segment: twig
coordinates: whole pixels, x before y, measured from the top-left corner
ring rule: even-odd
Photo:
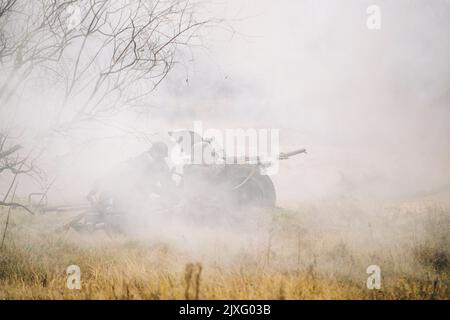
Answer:
[[[6,236],[7,230],[9,225],[10,215],[12,208],[12,206],[11,206],[8,208],[7,217],[4,230],[1,244],[0,249],[1,250],[3,250],[4,243]],[[14,201],[15,196],[18,184],[16,184],[14,190],[12,197],[12,201]]]
[[[10,155],[14,153],[23,147],[19,146],[21,145],[16,145],[14,146],[9,149],[5,151],[0,152],[0,159],[5,158]]]
[[[35,213],[27,207],[26,206],[19,203],[11,202],[6,202],[0,201],[0,206],[8,207],[12,207],[17,208],[15,207],[21,208],[25,210],[29,213],[33,215],[35,215]]]

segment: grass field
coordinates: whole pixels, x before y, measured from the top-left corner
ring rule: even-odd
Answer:
[[[249,212],[248,216],[234,222],[220,223],[203,219],[201,225],[194,219],[179,221],[168,220],[145,236],[139,235],[110,237],[100,232],[90,235],[81,235],[72,230],[55,233],[54,228],[65,220],[55,215],[31,217],[18,210],[12,211],[3,247],[0,252],[0,299],[449,299],[450,261],[450,207],[447,202],[424,199],[386,205],[362,203],[346,199],[299,206],[290,210],[279,209],[272,212]],[[369,265],[378,265],[381,269],[382,281],[380,290],[369,290],[366,286],[367,275],[366,270]],[[66,286],[67,277],[66,268],[72,264],[80,266],[82,290],[69,290]],[[3,235],[7,215],[4,210],[0,214],[0,235]]]

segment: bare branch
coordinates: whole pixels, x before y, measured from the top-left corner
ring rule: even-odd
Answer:
[[[21,147],[20,145],[16,145],[5,151],[2,151],[1,147],[0,150],[0,159],[1,159],[5,158],[14,153],[20,149],[21,149]]]
[[[28,212],[29,213],[33,215],[35,215],[35,213],[26,206],[16,202],[6,202],[0,201],[0,206],[7,207],[17,208],[21,208]]]

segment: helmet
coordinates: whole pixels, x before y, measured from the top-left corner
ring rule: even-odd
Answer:
[[[149,152],[152,157],[157,158],[164,158],[168,157],[168,148],[166,144],[162,142],[156,142],[152,144],[152,145],[148,152]]]

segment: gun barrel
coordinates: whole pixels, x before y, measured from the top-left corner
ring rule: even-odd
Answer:
[[[71,205],[65,206],[48,206],[42,207],[40,208],[42,212],[63,212],[76,211],[85,210],[91,208],[91,205],[89,204],[84,204],[82,205],[77,205],[69,206]]]
[[[282,160],[288,159],[293,156],[300,154],[306,153],[306,149],[302,148],[303,149],[298,149],[290,152],[284,153],[280,153],[279,159]]]

